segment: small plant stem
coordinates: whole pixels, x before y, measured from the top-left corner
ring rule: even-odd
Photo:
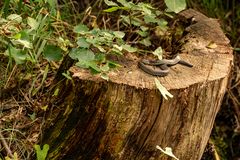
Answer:
[[[14,157],[11,150],[10,149],[6,141],[5,140],[4,135],[3,137],[1,130],[0,133],[0,137],[2,144],[6,150],[7,154],[11,157],[12,160]]]

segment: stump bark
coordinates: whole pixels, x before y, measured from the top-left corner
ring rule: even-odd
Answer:
[[[161,96],[154,83],[154,77],[147,74],[137,68],[138,57],[131,55],[121,61],[122,67],[116,71],[112,71],[109,75],[110,80],[106,81],[97,76],[91,75],[88,71],[73,67],[70,70],[73,75],[73,81],[62,81],[58,87],[61,94],[56,98],[52,98],[52,109],[49,113],[44,133],[43,144],[46,143],[50,145],[50,150],[48,156],[49,159],[62,159],[67,160],[74,159],[89,160],[94,159],[109,160],[113,159],[122,160],[134,159],[138,160],[159,159],[170,159],[166,156],[161,156],[161,152],[155,148],[157,144],[163,148],[170,147],[173,149],[173,153],[181,160],[199,160],[203,153],[211,132],[212,127],[226,89],[233,58],[232,54],[232,50],[228,40],[223,33],[218,22],[190,9],[179,13],[180,18],[186,19],[190,19],[194,21],[190,26],[186,28],[187,33],[181,40],[183,44],[180,55],[185,60],[193,64],[194,68],[188,68],[178,65],[172,67],[168,76],[158,78],[161,83],[173,94],[173,98],[166,100]]]

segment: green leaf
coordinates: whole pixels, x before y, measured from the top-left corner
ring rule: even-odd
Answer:
[[[79,47],[84,48],[89,48],[90,44],[86,41],[86,38],[82,37],[80,39],[79,37],[77,43]]]
[[[94,46],[98,48],[100,52],[101,52],[105,53],[106,51],[102,46],[94,44]]]
[[[90,68],[92,72],[92,73],[97,74],[97,73],[101,73],[101,69],[99,67],[96,63],[92,61],[93,62],[88,62],[87,64],[89,69]]]
[[[100,66],[101,71],[106,72],[110,70],[108,69],[110,69],[108,64],[104,64],[103,66]]]
[[[138,18],[134,17],[132,17],[131,16],[131,21],[129,16],[128,16],[121,15],[122,20],[128,24],[130,25],[134,25],[140,27],[142,22],[142,20]]]
[[[157,23],[158,21],[158,20],[155,15],[145,15],[144,18],[145,23]]]
[[[8,20],[13,21],[19,23],[23,22],[22,21],[22,17],[20,15],[14,14],[12,14],[8,16],[7,19]]]
[[[138,49],[130,46],[131,45],[124,44],[126,45],[122,45],[122,48],[129,52],[136,52],[137,50]]]
[[[165,0],[165,3],[168,8],[169,9],[174,12],[177,13],[178,13],[186,8],[186,0]]]
[[[125,33],[121,31],[114,31],[113,34],[118,38],[122,39],[125,35]]]
[[[168,100],[167,96],[169,96],[171,99],[173,96],[173,95],[167,91],[167,89],[162,85],[161,85],[160,81],[156,78],[154,78],[155,84],[157,88],[160,92],[163,97],[167,100]]]
[[[29,57],[28,53],[27,55],[26,52],[24,50],[16,49],[15,47],[11,46],[10,46],[8,50],[6,52],[7,55],[11,57],[15,60],[16,64],[21,64],[25,63],[25,62]]]
[[[136,26],[140,27],[142,23],[142,20],[138,18],[134,17],[131,19],[131,24],[135,25]]]
[[[125,7],[121,7],[115,6],[104,10],[102,11],[106,12],[113,12],[123,8]]]
[[[142,10],[144,15],[152,15],[152,13],[151,9],[154,9],[151,5],[144,3],[141,2],[137,5],[142,8],[140,9]]]
[[[36,113],[34,111],[32,114],[28,114],[28,115],[33,122],[36,118]]]
[[[77,59],[78,61],[75,65],[82,68],[93,68],[93,69],[98,71],[99,70],[100,72],[100,69],[96,67],[95,57],[94,53],[90,50],[81,48],[76,48],[78,49],[72,49],[72,50],[69,55],[72,59]]]
[[[94,54],[91,50],[79,48],[76,48],[72,49],[72,50],[69,55],[72,59],[78,59],[80,61],[93,61],[95,59],[95,55]]]
[[[123,47],[121,46],[116,45],[118,44],[114,44],[113,47],[118,50],[121,51],[122,51]]]
[[[112,61],[108,61],[107,63],[110,68],[122,67],[121,66],[121,65],[117,63]]]
[[[140,30],[135,31],[142,37],[144,37],[148,36],[149,32],[142,31]]]
[[[20,39],[21,37],[21,33],[18,33],[12,37],[15,39]]]
[[[146,38],[140,41],[140,43],[148,47],[149,46],[151,45],[151,42],[149,37]]]
[[[86,25],[80,24],[76,26],[75,26],[73,30],[75,33],[85,34],[85,33],[89,31],[89,29]]]
[[[48,144],[44,144],[42,151],[39,145],[34,145],[35,151],[36,151],[37,159],[38,160],[45,160],[46,159],[49,148],[49,145]]]
[[[163,51],[161,47],[158,47],[153,53],[154,55],[158,57],[159,60],[163,59],[162,58]]]
[[[59,92],[59,88],[58,88],[54,90],[54,94],[51,96],[58,96]],[[63,72],[62,75],[64,76]]]
[[[144,26],[140,26],[140,29],[145,32],[145,31],[149,30],[149,28]]]
[[[45,58],[49,61],[59,61],[61,60],[63,55],[62,54],[62,49],[57,46],[52,45],[49,45],[45,46],[45,47],[43,51],[43,54]]]
[[[105,73],[101,73],[101,78],[108,81],[109,80],[109,76]]]
[[[105,3],[109,6],[118,6],[116,3],[108,0],[104,0]]]
[[[120,55],[124,54],[118,49],[114,47],[114,48],[111,49],[111,53],[119,55]]]
[[[72,80],[72,78],[69,71],[66,72],[68,73],[62,73],[63,76],[70,80]]]
[[[105,54],[101,53],[99,53],[95,55],[95,60],[99,62],[105,62],[106,61],[106,57]]]
[[[32,28],[30,29],[36,30],[38,28],[39,24],[34,18],[28,17],[27,20],[27,24]]]
[[[100,32],[103,34],[101,34],[105,39],[112,40],[114,38],[113,34],[108,31],[104,31]]]
[[[234,51],[240,51],[240,48],[234,48]]]
[[[27,40],[19,39],[15,40],[12,40],[12,44],[13,43],[16,45],[21,45],[26,48],[32,49],[33,47],[32,43]]]
[[[126,1],[127,0],[117,0],[117,2],[121,3],[123,6],[129,9],[132,8],[136,8],[137,7],[134,3]]]
[[[167,28],[167,26],[168,22],[164,19],[158,19],[157,23],[159,26],[159,27],[163,28]]]

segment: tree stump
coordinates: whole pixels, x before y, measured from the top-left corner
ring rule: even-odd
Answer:
[[[190,26],[186,28],[187,33],[181,40],[183,44],[180,55],[185,60],[193,64],[194,68],[189,68],[178,65],[172,67],[168,76],[158,78],[161,83],[175,96],[166,101],[156,88],[154,81],[155,77],[147,74],[142,71],[137,67],[138,57],[131,55],[120,61],[123,67],[109,73],[110,80],[106,81],[97,76],[91,75],[88,71],[74,67],[69,70],[73,73],[73,81],[64,81],[58,86],[61,94],[56,98],[52,100],[52,109],[48,117],[44,133],[43,144],[48,143],[50,147],[48,158],[51,159],[75,160],[79,159],[84,160],[109,160],[113,159],[122,160],[134,159],[138,160],[161,159],[170,159],[166,156],[161,156],[162,153],[156,149],[156,144],[163,148],[170,147],[173,149],[173,153],[181,160],[199,160],[203,153],[211,132],[212,127],[226,89],[233,59],[231,46],[229,45],[229,41],[225,36],[216,20],[211,19],[191,9],[180,13],[179,16],[184,19],[192,19],[195,21]],[[214,43],[214,47],[209,45]]]

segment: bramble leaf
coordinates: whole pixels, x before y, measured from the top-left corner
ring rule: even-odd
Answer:
[[[63,55],[62,54],[62,49],[60,47],[52,45],[48,45],[44,48],[43,53],[44,57],[49,61],[59,61],[61,60]]]
[[[75,26],[73,30],[75,33],[85,34],[85,33],[89,31],[89,29],[86,25],[80,24],[76,26]]]
[[[174,11],[172,12],[178,13],[186,8],[186,0],[165,0],[165,3],[169,10]]]

